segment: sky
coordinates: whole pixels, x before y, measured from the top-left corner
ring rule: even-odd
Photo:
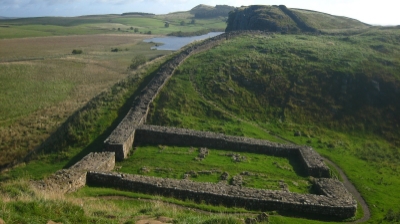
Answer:
[[[187,11],[199,4],[204,4],[213,6],[218,5],[244,6],[251,5],[285,5],[289,8],[299,8],[313,10],[328,13],[334,15],[344,16],[356,19],[369,24],[378,25],[400,25],[400,15],[398,12],[400,5],[400,0],[382,0],[378,1],[364,0],[266,0],[224,0],[220,1],[210,0],[0,0],[0,17],[30,17],[53,16],[76,16],[87,15],[110,14],[120,14],[126,12],[143,12],[159,14],[165,14],[178,11]]]

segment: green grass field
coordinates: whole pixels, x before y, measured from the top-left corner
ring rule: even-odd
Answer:
[[[282,181],[286,183],[292,192],[309,193],[311,185],[306,175],[301,176],[297,175],[302,173],[300,161],[296,161],[296,159],[291,159],[248,153],[238,153],[220,150],[210,149],[210,153],[204,160],[200,161],[195,160],[199,152],[197,148],[183,148],[167,146],[146,146],[136,148],[132,156],[116,165],[122,167],[117,171],[125,173],[137,174],[178,179],[182,179],[185,173],[195,172],[199,175],[194,174],[190,179],[194,181],[216,183],[220,181],[220,177],[223,172],[228,172],[230,176],[228,182],[232,181],[233,177],[239,175],[243,177],[244,186],[247,187],[276,190],[281,190],[278,183]],[[235,162],[231,157],[238,154],[244,159],[240,162]],[[213,173],[202,173],[202,171],[214,171]],[[249,175],[240,175],[244,172],[249,172]],[[156,165],[153,161],[157,161]]]

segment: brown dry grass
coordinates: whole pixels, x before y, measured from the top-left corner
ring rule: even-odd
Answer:
[[[0,167],[22,157],[29,151],[40,145],[62,123],[74,112],[103,90],[108,88],[118,81],[128,76],[131,72],[127,68],[132,58],[138,54],[143,54],[150,58],[170,52],[150,51],[150,45],[141,41],[149,36],[132,35],[104,35],[28,38],[5,40],[0,40],[0,70],[4,72],[0,76],[0,80],[6,80],[0,88],[0,100],[2,104],[0,114]],[[80,55],[74,55],[70,54],[73,48],[83,49],[84,53]],[[125,50],[117,53],[111,52],[111,47],[117,47]],[[63,94],[58,98],[49,100],[46,96]],[[25,58],[36,58],[44,56],[44,60],[34,60],[26,61]],[[53,85],[44,92],[40,92],[43,86],[47,87]],[[68,89],[62,90],[58,88],[66,86]]]
[[[16,39],[8,39],[0,40],[0,61],[4,61],[21,58],[33,58],[51,56],[49,57],[60,56],[70,54],[74,48],[82,49],[84,52],[88,51],[92,52],[107,49],[108,51],[110,47],[115,47],[119,45],[124,45],[129,44],[134,45],[149,37],[148,35],[118,34],[103,34],[101,35],[63,36],[55,37],[24,38]]]

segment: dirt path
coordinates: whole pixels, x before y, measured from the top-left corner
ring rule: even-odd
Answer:
[[[360,223],[368,221],[370,219],[371,215],[369,208],[367,204],[361,195],[356,188],[349,180],[341,168],[331,161],[326,158],[323,157],[325,162],[333,166],[339,173],[339,174],[343,180],[343,183],[346,188],[354,197],[359,203],[361,206],[363,210],[364,214],[362,218],[351,223]],[[207,99],[204,96],[199,90],[193,80],[191,75],[189,75],[189,78],[191,83],[195,90],[203,100],[204,100],[209,104],[214,107],[218,109],[222,112],[233,118],[234,118],[244,123],[246,123],[255,126],[260,129],[273,136],[290,144],[297,144],[280,136],[271,134],[269,131],[263,128],[257,124],[256,123],[245,120],[227,111],[214,103],[214,102]]]
[[[360,204],[363,210],[364,214],[364,215],[361,219],[357,220],[354,222],[352,223],[359,223],[364,222],[369,220],[371,216],[369,208],[367,204],[361,195],[357,190],[355,187],[349,180],[341,168],[331,161],[325,158],[324,157],[324,161],[329,164],[333,166],[339,173],[342,179],[343,179],[343,183],[346,188],[355,198]]]

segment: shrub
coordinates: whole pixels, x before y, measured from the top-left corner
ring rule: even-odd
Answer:
[[[142,64],[146,63],[147,60],[145,56],[143,55],[139,55],[135,56],[132,60],[132,62],[130,66],[128,67],[131,69],[135,69],[141,65],[144,65]]]
[[[81,54],[84,52],[81,50],[74,49],[72,52],[72,54]]]

